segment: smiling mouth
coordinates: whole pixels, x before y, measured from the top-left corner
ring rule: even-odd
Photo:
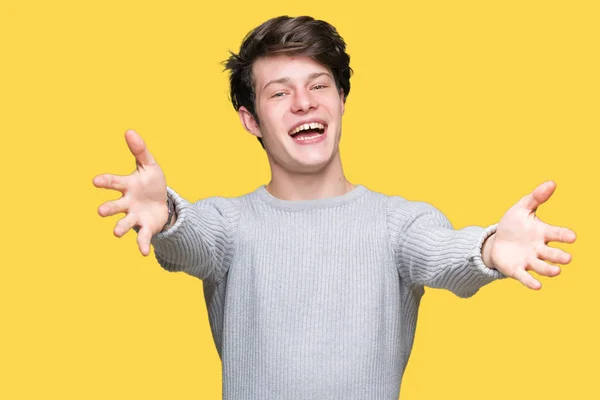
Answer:
[[[289,133],[293,139],[303,141],[317,138],[325,132],[326,127],[324,124],[316,122],[312,122],[310,123],[302,124],[297,127]]]

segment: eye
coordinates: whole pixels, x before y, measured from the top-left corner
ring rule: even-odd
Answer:
[[[327,87],[326,85],[322,84],[318,84],[314,86],[313,87],[314,90],[323,89]]]
[[[278,92],[274,94],[270,97],[273,98],[280,98],[284,96],[286,94],[283,92]]]

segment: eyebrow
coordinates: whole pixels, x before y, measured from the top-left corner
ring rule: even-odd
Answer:
[[[277,83],[284,84],[290,81],[289,77],[284,77],[274,80],[272,80],[267,83],[263,86],[262,90],[265,90],[267,86]],[[331,78],[330,74],[326,72],[317,72],[310,74],[308,77],[309,80],[313,80],[321,76],[325,75],[330,77]]]

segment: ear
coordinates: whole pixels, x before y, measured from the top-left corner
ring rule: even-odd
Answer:
[[[345,95],[343,89],[341,89],[340,92],[341,110],[341,114],[344,115],[345,109]]]
[[[258,125],[255,119],[252,115],[244,106],[240,107],[238,112],[240,120],[245,129],[250,133],[257,137],[262,138],[262,134]]]

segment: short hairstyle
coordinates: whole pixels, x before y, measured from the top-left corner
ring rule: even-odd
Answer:
[[[302,55],[310,57],[331,70],[338,90],[344,95],[344,102],[350,91],[350,78],[353,72],[349,65],[350,57],[346,52],[346,44],[335,28],[327,22],[308,16],[291,17],[287,16],[280,16],[268,20],[249,32],[244,39],[238,55],[230,51],[230,56],[224,63],[225,69],[230,71],[230,98],[236,112],[243,106],[249,111],[259,125],[260,124],[255,109],[255,94],[252,70],[253,63],[259,58],[276,55]],[[258,138],[263,148],[262,138]]]

